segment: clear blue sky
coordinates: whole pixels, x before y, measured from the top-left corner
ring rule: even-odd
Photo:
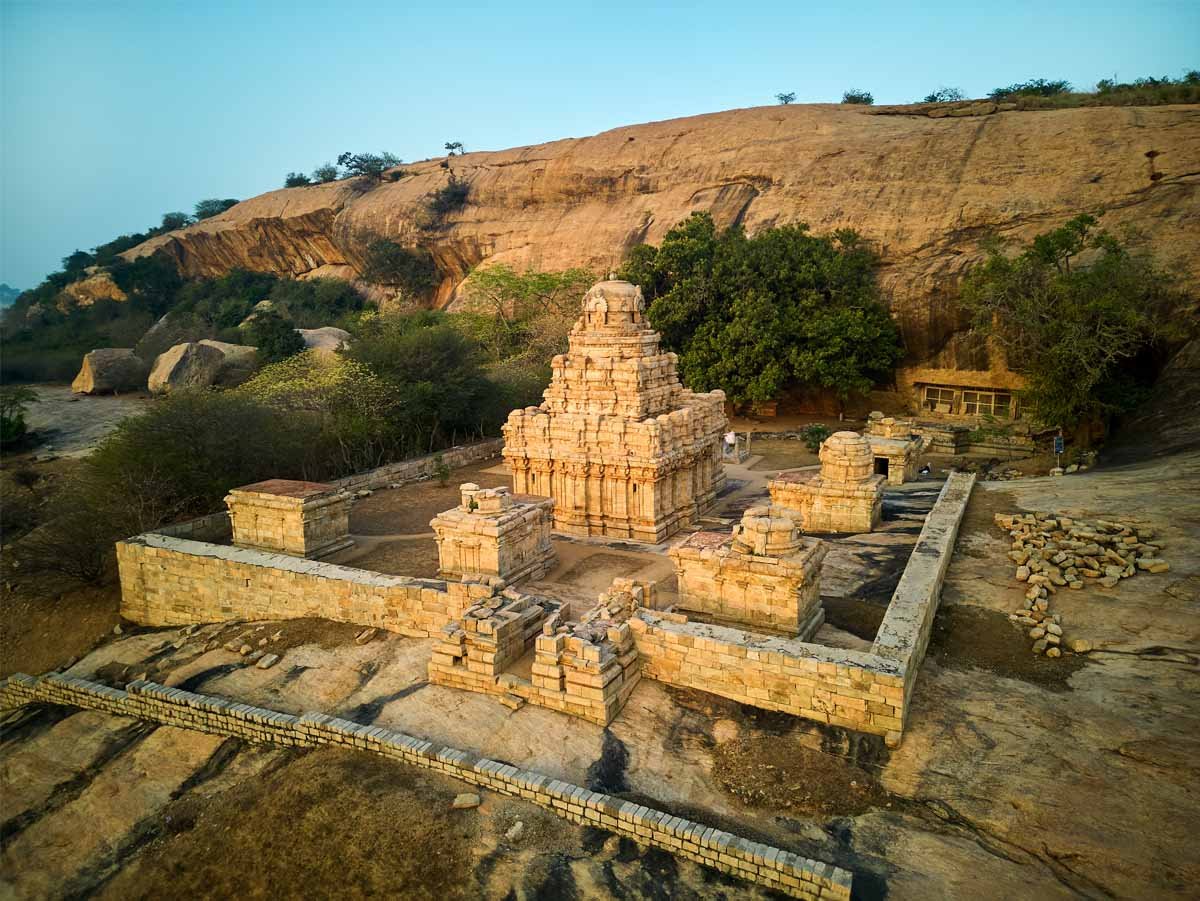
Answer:
[[[877,103],[910,102],[945,84],[979,97],[996,86],[1034,77],[1064,78],[1087,88],[1105,76],[1173,75],[1200,66],[1200,0],[971,3],[698,3],[653,7],[640,3],[378,3],[68,2],[0,2],[0,282],[31,288],[69,253],[157,223],[164,211],[185,210],[206,197],[247,197],[280,186],[287,170],[307,171],[345,150],[389,150],[408,160],[439,155],[446,140],[463,140],[468,150],[495,149],[597,132],[620,125],[770,103],[777,91],[796,91],[798,102],[837,101],[848,86],[871,90]]]

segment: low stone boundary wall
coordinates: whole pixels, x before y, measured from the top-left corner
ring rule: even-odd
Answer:
[[[873,654],[897,662],[905,675],[904,711],[906,711],[920,665],[925,655],[944,580],[950,561],[961,521],[976,478],[974,474],[955,472],[950,474],[925,522],[878,630],[872,648]]]
[[[298,747],[339,746],[374,753],[426,769],[440,771],[464,781],[537,804],[574,823],[606,830],[799,899],[850,899],[852,874],[845,870],[637,804],[450,747],[440,746],[402,733],[310,712],[297,716],[142,681],[129,682],[125,691],[54,673],[40,679],[17,673],[0,686],[0,709],[39,701],[103,711],[250,741]]]
[[[674,685],[705,691],[740,702],[862,732],[884,735],[889,744],[898,744],[903,717],[904,675],[902,668],[894,662],[870,653],[839,649],[720,626],[689,622],[685,617],[640,610],[630,621],[644,676]]]
[[[237,619],[255,620],[315,617],[376,627],[413,637],[431,636],[477,601],[493,594],[485,585],[394,576],[286,555],[148,533],[120,542],[116,546],[122,591],[121,614],[129,620],[150,626],[177,625]]]
[[[452,469],[499,457],[504,446],[503,438],[494,438],[468,445],[458,446],[425,456],[390,464],[327,483],[348,490],[373,489],[393,483],[403,482],[433,476],[437,458],[441,457],[445,465]]]
[[[232,527],[230,515],[227,511],[221,511],[184,522],[162,526],[154,530],[156,534],[171,537],[211,542],[228,540],[232,538]]]

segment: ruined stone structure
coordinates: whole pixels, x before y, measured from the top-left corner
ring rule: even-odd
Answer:
[[[461,505],[440,514],[431,521],[438,547],[440,570],[444,577],[460,579],[467,576],[497,576],[510,585],[527,578],[542,578],[552,567],[556,556],[550,541],[553,501],[548,498],[511,494],[507,488],[483,489],[471,482],[460,485]]]
[[[231,519],[233,544],[241,547],[280,552],[295,556],[313,558],[327,556],[351,545],[348,518],[353,496],[329,484],[279,479],[273,479],[233,489],[225,499]]]
[[[915,478],[918,459],[924,445],[922,438],[916,435],[916,425],[913,420],[885,417],[882,413],[872,412],[868,418],[864,434],[869,442],[873,456],[875,474],[885,476],[888,485],[900,485]]]
[[[770,629],[808,640],[825,620],[820,598],[820,568],[826,553],[826,545],[818,539],[802,539],[795,522],[781,510],[763,506],[748,509],[732,536],[713,532],[697,532],[668,551],[675,564],[680,596],[679,608],[688,613],[697,612],[726,623]]]
[[[885,476],[874,474],[874,459],[869,441],[855,432],[843,431],[832,434],[822,445],[820,451],[821,469],[819,475],[813,476],[803,473],[784,473],[768,483],[772,504],[793,513],[805,533],[870,532],[880,523],[882,515],[882,494]]]
[[[601,596],[599,603],[576,623],[565,623],[562,609],[555,601],[517,596],[508,590],[465,611],[461,620],[447,624],[434,648],[428,669],[430,682],[475,691],[500,694],[509,706],[518,707],[525,703],[555,709],[605,726],[614,719],[640,679],[640,665],[627,620],[650,591],[648,586],[614,583],[613,589]]]
[[[512,412],[504,429],[504,456],[512,470],[515,492],[553,496],[555,529],[572,535],[605,535],[658,543],[711,507],[724,481],[720,445],[726,423],[723,391],[699,394],[681,387],[676,371],[676,355],[660,351],[658,334],[647,326],[641,290],[628,282],[610,281],[594,285],[584,297],[583,314],[569,335],[569,351],[552,360],[553,375],[542,405]]]

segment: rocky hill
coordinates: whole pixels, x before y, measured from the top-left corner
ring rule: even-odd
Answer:
[[[356,276],[366,235],[377,234],[430,249],[442,275],[435,302],[447,306],[471,268],[488,261],[549,270],[586,265],[601,274],[616,267],[632,245],[656,241],[692,211],[709,210],[720,225],[740,222],[749,230],[805,221],[817,232],[853,227],[874,243],[882,255],[881,282],[907,343],[909,369],[986,369],[989,363],[960,346],[951,300],[964,267],[980,256],[980,240],[990,234],[1023,240],[1082,212],[1100,214],[1105,228],[1136,227],[1193,287],[1200,281],[1200,106],[1100,107],[1022,112],[977,102],[958,106],[869,108],[828,105],[775,106],[731,111],[614,129],[592,137],[407,164],[405,177],[362,191],[351,181],[274,191],[240,203],[223,214],[146,242],[126,255],[167,254],[186,275],[218,275],[236,266],[294,276]],[[453,176],[471,186],[466,206],[431,225],[427,200]]]

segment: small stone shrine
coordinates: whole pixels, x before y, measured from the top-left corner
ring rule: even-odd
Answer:
[[[885,476],[874,474],[874,458],[869,440],[855,432],[844,431],[833,434],[823,442],[819,454],[821,469],[817,476],[802,472],[782,473],[769,483],[771,503],[791,513],[804,533],[859,533],[872,531],[882,519],[882,495]]]
[[[511,584],[527,578],[542,578],[552,567],[556,556],[550,541],[553,502],[550,498],[511,494],[506,487],[483,489],[471,482],[460,485],[461,505],[439,514],[430,523],[435,533],[439,555],[439,567],[442,576],[460,579],[470,576],[496,576]]]
[[[912,420],[886,417],[879,411],[871,413],[867,421],[864,434],[869,442],[873,456],[875,474],[885,475],[887,484],[899,485],[912,480],[916,474],[919,456],[924,446],[923,439],[915,434],[915,425]]]
[[[719,621],[749,627],[763,627],[808,640],[825,620],[820,595],[820,569],[827,550],[823,541],[801,537],[794,521],[781,509],[762,506],[748,509],[731,536],[712,532],[697,532],[669,550],[678,578],[681,611],[708,615]]]
[[[350,546],[354,543],[349,536],[349,513],[353,498],[349,493],[329,484],[281,479],[271,479],[231,490],[225,499],[229,511],[234,546],[279,552],[293,556],[312,558],[327,556]]]

